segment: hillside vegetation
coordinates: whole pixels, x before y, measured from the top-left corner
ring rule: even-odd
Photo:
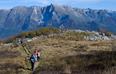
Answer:
[[[35,37],[37,38],[36,39],[31,41],[32,42],[26,42],[25,47],[32,53],[36,47],[38,47],[42,50],[41,53],[41,57],[40,62],[35,72],[35,74],[115,74],[116,72],[116,51],[115,46],[116,48],[116,42],[115,40],[111,41],[112,40],[106,41],[90,41],[84,40],[83,36],[87,36],[90,34],[83,32],[84,33],[68,32],[64,32],[62,33],[55,29],[53,33],[51,30],[49,34],[47,30],[43,31],[44,30],[40,30],[38,34],[41,33],[43,33]],[[24,50],[24,49],[20,44],[16,46],[16,45],[14,42],[13,44],[7,43],[9,44],[3,43],[5,44],[1,44],[0,49],[0,74],[31,74],[31,68],[28,55]],[[29,34],[27,35],[23,33],[25,37],[29,37],[31,35]],[[30,37],[33,38],[33,37],[34,36]],[[15,39],[12,40],[15,41]],[[33,33],[35,33],[34,31]]]

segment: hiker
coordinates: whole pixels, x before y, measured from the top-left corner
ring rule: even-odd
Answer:
[[[32,54],[30,58],[32,69],[33,73],[35,71],[36,67],[37,67],[39,62],[38,62],[40,58],[40,49],[36,49],[33,54]]]

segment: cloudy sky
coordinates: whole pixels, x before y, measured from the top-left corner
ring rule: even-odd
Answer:
[[[85,8],[99,9],[103,9],[114,10],[116,11],[116,0],[0,0],[0,9],[7,9],[17,6],[36,6],[34,5],[39,6],[45,6],[51,4],[51,3],[59,5],[67,5],[72,7]]]

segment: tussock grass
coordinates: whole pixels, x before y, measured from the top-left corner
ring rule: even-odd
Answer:
[[[42,49],[41,54],[39,65],[36,70],[35,73],[36,74],[75,74],[115,74],[116,72],[116,61],[115,42],[109,41],[86,41],[80,38],[78,38],[80,34],[76,33],[77,34],[70,32],[72,33],[67,33],[54,35],[43,38],[40,38],[29,43],[31,54],[37,46],[38,47]],[[31,68],[29,60],[27,60],[27,55],[24,51],[23,47],[21,46],[14,47],[10,46],[0,46],[0,74],[7,74],[9,71],[9,74],[28,74],[32,71],[28,70]],[[82,34],[83,37],[86,34]],[[88,35],[87,33],[86,35]]]

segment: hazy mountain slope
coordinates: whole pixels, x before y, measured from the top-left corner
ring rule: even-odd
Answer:
[[[97,30],[104,29],[112,32],[116,32],[116,13],[115,11],[99,10],[85,9],[73,8],[65,6],[61,6],[53,5],[51,3],[51,5],[44,7],[33,6],[31,7],[26,7],[22,6],[13,8],[9,10],[0,10],[0,39],[4,37],[5,38],[6,36],[6,38],[15,34],[17,34],[23,31],[26,31],[33,30],[37,29],[41,27],[51,26],[59,28],[72,29],[92,30],[99,31]]]

